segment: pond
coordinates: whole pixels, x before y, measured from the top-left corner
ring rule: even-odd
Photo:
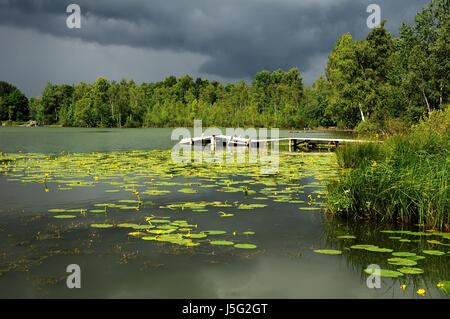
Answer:
[[[327,151],[291,154],[281,147],[277,172],[270,174],[262,173],[260,164],[247,160],[243,163],[227,162],[175,163],[171,155],[171,149],[175,143],[171,138],[172,129],[86,129],[64,128],[18,128],[2,127],[0,135],[0,298],[446,298],[445,289],[438,284],[449,280],[448,252],[449,238],[447,233],[425,231],[417,226],[405,226],[346,221],[326,215],[326,184],[337,172],[334,154]],[[67,265],[78,264],[81,270],[81,289],[67,289]],[[351,137],[351,132],[295,132],[281,131],[279,136]],[[367,283],[369,276],[364,270],[374,263],[382,268],[380,289],[369,289]],[[426,290],[425,297],[416,292],[420,289]]]

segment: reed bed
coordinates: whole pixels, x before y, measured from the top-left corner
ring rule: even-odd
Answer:
[[[449,223],[450,201],[449,197],[450,143],[449,135],[450,121],[450,107],[444,110],[435,111],[425,120],[411,129],[408,133],[391,136],[383,144],[371,143],[345,145],[338,148],[336,154],[340,170],[337,179],[330,182],[327,187],[328,195],[328,209],[332,214],[336,214],[351,218],[360,218],[395,221],[420,224],[434,229],[449,230]]]

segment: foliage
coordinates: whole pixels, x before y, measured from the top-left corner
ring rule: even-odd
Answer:
[[[425,224],[433,228],[448,229],[449,225],[450,198],[448,185],[450,168],[450,108],[446,106],[445,110],[433,111],[428,118],[415,127],[408,134],[399,134],[392,137],[379,146],[365,144],[348,146],[337,150],[338,163],[342,169],[337,180],[328,184],[328,207],[331,212],[349,217],[355,217],[396,220]]]
[[[29,115],[28,104],[28,100],[26,96],[18,89],[12,85],[4,81],[0,81],[0,120],[9,121],[26,121]]]

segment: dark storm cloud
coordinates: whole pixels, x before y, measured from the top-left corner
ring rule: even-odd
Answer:
[[[135,0],[74,0],[70,1],[30,0],[0,0],[0,25],[35,31],[66,39],[78,38],[87,43],[97,43],[102,46],[117,45],[146,49],[169,50],[180,53],[193,53],[208,57],[198,68],[198,73],[209,74],[231,79],[250,78],[263,69],[269,69],[299,67],[300,71],[313,77],[324,66],[316,67],[318,57],[325,58],[340,35],[349,32],[357,39],[365,37],[369,31],[366,25],[368,3],[378,3],[382,9],[382,17],[388,20],[386,27],[395,34],[403,20],[411,22],[416,12],[428,4],[429,0],[324,0],[320,1],[306,0],[154,0],[147,1]],[[82,28],[78,30],[66,28],[66,6],[71,3],[78,3],[82,11]]]

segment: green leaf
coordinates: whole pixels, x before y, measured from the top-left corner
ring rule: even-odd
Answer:
[[[403,273],[396,271],[384,269],[379,269],[380,273],[379,273],[381,277],[387,277],[396,278],[400,276],[403,276]],[[373,269],[365,269],[364,272],[370,275],[375,274],[377,270]]]
[[[210,244],[213,245],[234,245],[234,243],[230,241],[211,241]]]
[[[252,244],[238,244],[234,245],[235,248],[244,249],[253,249],[257,248],[257,246]]]
[[[445,252],[434,250],[423,250],[422,252],[425,254],[437,256],[440,256],[445,255]]]
[[[424,272],[423,269],[419,268],[405,267],[401,268],[399,268],[398,271],[399,271],[406,274],[422,274]]]
[[[328,254],[333,255],[342,254],[342,251],[338,250],[314,250],[314,252],[321,254]]]

